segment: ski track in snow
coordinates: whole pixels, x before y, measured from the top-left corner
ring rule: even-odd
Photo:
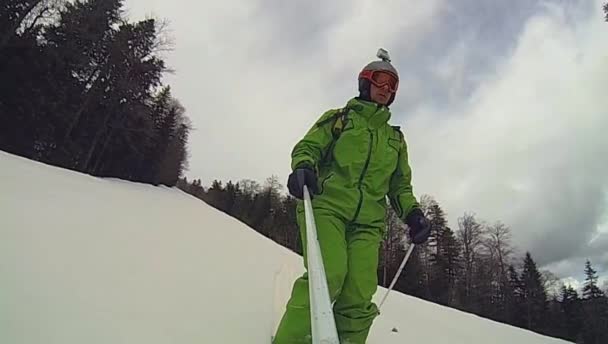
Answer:
[[[242,223],[175,188],[159,187],[113,179],[97,178],[0,152],[0,342],[9,344],[132,343],[268,343],[291,290],[292,281],[303,272],[302,260],[298,255],[264,237]],[[368,344],[389,344],[421,342],[428,344],[523,343],[568,343],[438,305],[392,291],[373,326]],[[380,287],[375,297],[378,303],[386,290]]]

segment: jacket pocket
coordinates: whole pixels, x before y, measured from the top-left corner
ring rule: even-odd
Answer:
[[[396,168],[398,164],[400,145],[400,140],[390,138],[386,141],[386,146],[383,148],[384,152],[382,160],[382,169],[388,175],[392,174]]]
[[[324,177],[320,183],[319,192],[319,194],[323,194],[325,190],[325,186],[327,182],[330,178],[334,176],[335,173],[334,172],[330,172],[325,178]]]

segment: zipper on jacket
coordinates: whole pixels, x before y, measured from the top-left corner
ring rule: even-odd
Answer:
[[[360,197],[356,211],[354,216],[351,222],[355,222],[360,212],[362,205],[363,198],[363,194],[362,187],[361,189],[363,179],[367,171],[371,159],[371,155],[373,143],[373,134],[371,129],[368,129],[369,133],[370,139],[368,147],[368,152],[367,159],[362,172],[359,178],[358,185],[358,186]]]

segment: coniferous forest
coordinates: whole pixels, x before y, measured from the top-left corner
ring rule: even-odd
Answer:
[[[262,183],[251,180],[221,182],[217,180],[205,187],[199,179],[188,181],[184,176],[188,163],[187,142],[192,128],[185,109],[171,93],[171,87],[162,82],[163,75],[171,72],[161,55],[172,47],[164,22],[151,18],[132,22],[124,16],[124,0],[1,0],[0,6],[0,150],[38,161],[97,176],[118,178],[156,185],[175,186],[248,225],[259,233],[300,254],[302,249],[295,217],[296,200],[282,192],[282,183],[274,176]],[[547,335],[587,344],[608,344],[608,285],[600,285],[598,273],[590,260],[580,267],[585,276],[584,286],[579,290],[564,284],[549,271],[539,270],[533,252],[521,252],[512,244],[512,230],[506,223],[478,219],[474,212],[462,214],[454,228],[448,223],[444,209],[432,196],[425,195],[420,198],[424,211],[432,223],[432,235],[427,243],[416,248],[394,289],[420,298]],[[389,285],[405,254],[408,233],[406,227],[389,207],[386,217],[389,230],[379,253],[378,281],[383,287]],[[608,22],[608,3],[603,8]]]
[[[420,198],[421,206],[431,222],[432,232],[428,242],[415,248],[395,286],[395,290],[436,303],[544,334],[580,343],[608,343],[608,285],[599,285],[597,272],[589,260],[580,268],[586,277],[581,292],[563,283],[549,271],[540,270],[531,252],[519,252],[512,242],[512,229],[500,221],[490,222],[477,219],[474,213],[466,213],[459,217],[456,228],[451,228],[441,205],[432,196],[424,195]],[[302,246],[295,217],[296,198],[282,194],[282,184],[274,176],[267,179],[263,185],[251,180],[223,183],[215,179],[210,187],[204,187],[198,179],[188,181],[185,177],[179,180],[178,187],[188,193],[203,200],[217,209],[240,220],[261,234],[301,255]],[[386,216],[388,231],[379,254],[380,264],[377,272],[379,285],[388,287],[405,255],[409,238],[407,228],[389,206]]]
[[[170,86],[161,84],[162,75],[170,71],[161,57],[163,51],[170,48],[170,42],[164,33],[165,24],[154,19],[131,22],[123,16],[123,0],[94,0],[70,2],[58,0],[2,0],[0,7],[0,77],[0,149],[35,160],[99,176],[113,177],[154,184],[175,185],[187,164],[186,146],[190,125],[184,109],[172,95]]]

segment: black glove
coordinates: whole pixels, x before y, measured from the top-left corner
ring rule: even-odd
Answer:
[[[413,244],[421,244],[427,241],[430,234],[430,224],[428,220],[424,215],[421,209],[415,208],[410,212],[406,218],[405,222],[410,228],[410,234]]]
[[[299,199],[303,199],[303,188],[305,184],[308,188],[310,193],[311,200],[314,194],[318,193],[317,182],[317,178],[316,174],[312,168],[308,166],[303,166],[297,168],[289,175],[287,184],[290,194]]]

